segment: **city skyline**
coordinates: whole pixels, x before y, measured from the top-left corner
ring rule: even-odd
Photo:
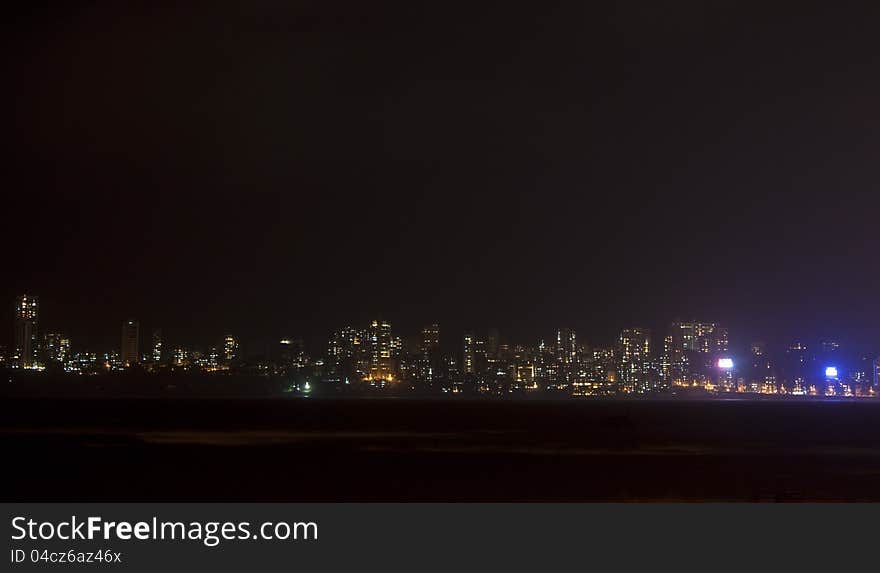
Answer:
[[[401,336],[387,320],[375,319],[364,325],[350,325],[334,329],[320,349],[309,349],[302,338],[283,337],[266,346],[250,347],[234,334],[219,335],[210,346],[193,346],[167,340],[162,328],[154,328],[148,342],[141,344],[140,321],[130,319],[123,322],[117,349],[98,353],[73,346],[69,336],[58,332],[39,333],[39,296],[25,293],[16,298],[14,318],[15,345],[0,353],[1,364],[14,370],[51,370],[73,374],[94,374],[139,369],[152,373],[167,371],[252,374],[289,380],[294,388],[368,388],[498,395],[514,392],[546,392],[576,396],[613,396],[674,394],[698,389],[709,393],[768,394],[838,397],[873,397],[880,394],[880,353],[857,356],[835,339],[825,338],[815,344],[796,339],[780,349],[759,341],[750,341],[748,353],[732,349],[728,326],[712,322],[676,320],[659,333],[638,325],[622,328],[614,341],[597,343],[579,338],[575,329],[559,327],[554,336],[525,342],[508,340],[498,329],[471,330],[450,337],[438,322],[426,325],[415,335]],[[441,342],[448,337],[458,341],[457,351],[449,352]]]
[[[845,337],[831,335],[827,333],[807,336],[794,336],[781,340],[770,340],[766,337],[752,337],[736,336],[733,344],[728,340],[729,327],[725,324],[719,327],[723,329],[725,341],[724,346],[734,352],[748,351],[753,343],[758,342],[765,346],[785,348],[793,344],[807,344],[817,346],[829,341],[839,344]],[[27,312],[28,320],[28,332],[35,337],[37,330],[36,323],[38,314],[44,320],[43,312],[36,309],[42,306],[40,295],[24,294],[15,298],[15,313],[14,343],[9,344],[10,349],[16,347],[18,343],[21,319]],[[676,318],[659,328],[646,326],[644,323],[619,327],[617,333],[630,329],[642,329],[652,334],[651,344],[662,344],[664,339],[677,324],[693,324],[698,329],[704,325],[709,328],[722,324],[717,321]],[[272,333],[266,333],[245,342],[257,345],[293,335],[305,343],[317,342],[316,346],[323,347],[342,326],[327,326],[323,336],[305,337],[294,328]],[[565,332],[574,333],[570,326],[558,326],[542,334],[533,334],[525,339],[506,337],[505,342],[521,344],[534,343],[555,338]],[[422,343],[420,337],[424,335],[424,328],[439,328],[439,323],[427,321],[413,331],[408,330],[404,338],[414,349]],[[139,354],[143,354],[143,346],[138,340],[149,340],[140,338],[139,320],[127,319],[120,322],[123,332],[123,342],[126,337],[126,328],[134,328],[135,345]],[[226,334],[215,334],[204,340],[194,340],[182,336],[178,336],[178,343],[194,347],[214,346],[217,340],[223,338]],[[880,342],[873,344],[863,340],[863,344],[846,345],[855,351],[871,353],[875,347],[880,355]],[[159,336],[164,342],[163,325],[150,323],[153,338]],[[489,333],[487,338],[498,337],[500,332],[497,326],[484,325],[482,330]],[[600,346],[615,338],[617,334],[601,339],[586,337],[589,343]],[[475,332],[473,324],[466,328],[460,329],[459,333],[464,339]],[[86,345],[101,348],[114,347],[120,348],[126,345],[105,343]],[[70,327],[59,327],[57,320],[49,330],[70,333]],[[443,351],[450,351],[448,341],[444,338]],[[379,321],[389,323],[387,319],[369,319],[366,323]],[[440,337],[435,333],[434,347],[440,344]],[[350,328],[359,321],[349,321],[345,328]],[[241,343],[242,337],[236,333],[236,345]],[[692,338],[705,339],[698,331]],[[29,309],[22,308],[23,301],[26,305],[29,300]]]
[[[48,6],[17,8],[8,78],[14,119],[7,137],[7,216],[0,237],[11,249],[0,301],[36,291],[60,328],[89,345],[116,344],[122,320],[149,318],[183,340],[198,341],[229,329],[247,340],[292,329],[312,342],[325,337],[328,326],[383,317],[409,332],[438,319],[455,332],[486,324],[519,339],[566,324],[591,339],[608,339],[628,324],[658,329],[679,316],[722,322],[748,340],[830,336],[872,347],[880,335],[880,273],[876,269],[876,100],[880,90],[871,48],[872,18],[845,17],[829,6],[727,10],[722,8],[612,4],[506,9],[503,23],[487,6],[472,7],[466,19],[444,5],[375,15],[366,5],[352,5],[340,19],[331,5],[218,6],[209,15],[192,6],[73,8],[57,19]],[[51,32],[52,50],[32,40]],[[832,34],[815,34],[815,26],[834,26]],[[231,21],[235,34],[216,36]]]
[[[10,462],[8,497],[15,501],[132,502],[174,513],[175,503],[260,502],[266,520],[286,510],[272,503],[446,503],[475,502],[489,512],[523,501],[537,520],[507,519],[509,548],[489,547],[480,536],[456,539],[453,521],[436,522],[451,535],[427,544],[536,555],[553,566],[541,542],[578,548],[590,565],[589,532],[570,514],[561,537],[532,511],[540,502],[662,502],[804,501],[880,501],[880,211],[879,4],[607,1],[593,2],[147,2],[94,1],[11,4],[3,76],[9,120],[3,131],[3,279],[0,283],[0,441]],[[618,511],[621,545],[675,558],[696,546],[681,527],[658,536]],[[745,525],[717,539],[720,558],[756,543],[792,554],[804,549]],[[376,544],[362,534],[351,554],[395,552],[392,529],[366,519],[327,525],[375,529]],[[201,552],[228,555],[223,564],[271,564],[226,552],[270,546],[245,539]],[[830,537],[819,519],[806,530],[842,556],[851,542]],[[140,545],[122,545],[128,563],[139,566]],[[13,557],[43,551],[24,539]]]

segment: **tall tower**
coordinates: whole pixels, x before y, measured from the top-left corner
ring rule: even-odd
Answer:
[[[439,375],[440,365],[439,361],[440,355],[439,328],[439,324],[432,324],[422,328],[422,337],[420,346],[419,371],[419,376],[422,381],[430,382]]]
[[[232,335],[226,335],[224,339],[223,354],[223,358],[228,364],[238,358],[239,346],[238,340]]]
[[[575,363],[577,359],[577,349],[576,334],[573,330],[566,328],[557,330],[557,356],[560,363],[564,365],[569,366]]]
[[[465,375],[470,375],[475,373],[476,369],[476,340],[473,333],[466,333],[463,338],[463,353],[462,370]]]
[[[128,320],[122,325],[121,348],[120,359],[123,366],[128,367],[133,365],[139,362],[139,322],[132,320]]]
[[[651,352],[650,337],[650,331],[644,328],[634,327],[622,331],[618,341],[619,348],[621,388],[626,393],[636,393],[641,394],[654,390],[651,378],[650,357]]]
[[[45,364],[52,363],[65,365],[70,357],[70,339],[60,333],[51,332],[45,334],[43,338],[43,353]]]
[[[557,331],[556,353],[556,360],[559,365],[558,382],[564,386],[567,386],[573,382],[576,373],[577,361],[577,347],[576,334],[573,330],[566,328],[562,328]]]
[[[154,329],[152,336],[152,340],[151,359],[154,364],[160,364],[164,356],[164,341],[161,329]]]
[[[14,364],[21,368],[34,368],[37,364],[38,342],[38,297],[25,294],[16,299],[15,316],[15,345],[12,358]]]
[[[370,352],[369,356],[370,360],[369,367],[369,380],[375,380],[393,381],[392,352],[392,342],[391,326],[389,322],[373,320],[369,329],[369,346]]]

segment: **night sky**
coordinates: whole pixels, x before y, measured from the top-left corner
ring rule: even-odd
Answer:
[[[135,317],[146,331],[161,326],[170,343],[210,344],[229,331],[247,340],[303,335],[314,348],[336,327],[385,316],[402,335],[414,334],[423,323],[440,322],[448,347],[455,348],[463,329],[498,327],[505,339],[530,343],[567,324],[593,344],[609,343],[620,328],[637,323],[658,329],[676,317],[721,321],[730,325],[732,343],[830,337],[880,350],[880,271],[877,267],[880,164],[880,18],[842,3],[710,3],[620,2],[614,4],[319,2],[259,3],[45,2],[6,14],[13,29],[6,33],[3,242],[6,268],[0,291],[10,310],[0,342],[12,339],[12,298],[23,291],[42,296],[41,328],[69,332],[75,348],[118,345],[120,322]]]

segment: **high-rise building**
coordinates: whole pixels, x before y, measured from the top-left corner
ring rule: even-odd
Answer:
[[[557,331],[556,350],[556,358],[558,365],[557,386],[561,389],[568,388],[573,383],[576,376],[577,370],[578,346],[577,348],[576,334],[573,330],[566,328],[562,328]]]
[[[419,377],[422,381],[431,382],[439,376],[441,364],[440,363],[440,333],[438,324],[431,324],[423,328],[420,344],[419,371]]]
[[[432,324],[422,328],[422,338],[420,348],[422,354],[427,355],[432,354],[439,351],[440,345],[440,333],[438,324]]]
[[[127,320],[122,327],[120,360],[123,367],[129,367],[139,362],[139,322],[132,320]]]
[[[47,363],[51,363],[63,365],[67,363],[70,358],[70,340],[62,334],[53,332],[51,333],[46,333],[43,338],[43,352]]]
[[[368,330],[369,354],[369,381],[394,381],[392,355],[394,345],[390,322],[385,321],[373,320]]]
[[[476,338],[474,334],[469,332],[464,335],[462,351],[463,352],[462,369],[463,374],[468,375],[473,375],[476,371]]]
[[[565,366],[573,365],[577,359],[577,349],[576,334],[573,330],[566,328],[557,330],[557,342],[556,349],[558,361]]]
[[[487,334],[486,343],[486,348],[487,358],[490,364],[494,365],[494,364],[498,359],[500,343],[500,331],[496,328],[490,328]]]
[[[172,364],[176,367],[188,367],[190,360],[190,353],[186,347],[178,346],[173,349],[172,355]]]
[[[669,389],[672,385],[675,379],[674,375],[673,360],[673,335],[666,335],[663,340],[663,346],[659,364],[659,378],[663,389]]]
[[[474,370],[476,374],[481,375],[485,374],[487,372],[488,364],[488,354],[486,340],[479,337],[474,340]]]
[[[592,352],[588,376],[591,381],[597,384],[597,388],[604,394],[612,394],[616,391],[619,378],[616,368],[616,361],[615,350],[612,348],[595,348]]]
[[[273,359],[278,360],[283,369],[300,369],[306,366],[307,360],[304,340],[300,338],[285,337],[280,339],[277,348],[277,352],[273,354]]]
[[[726,327],[716,326],[713,334],[714,352],[718,354],[726,354],[729,350],[729,339],[728,330]]]
[[[656,390],[652,376],[650,359],[651,351],[650,332],[647,328],[634,327],[623,330],[618,338],[620,387],[623,392],[641,394]]]
[[[155,364],[160,364],[164,356],[164,340],[161,329],[155,329],[152,334],[151,361]]]
[[[224,339],[223,354],[223,359],[228,363],[238,359],[239,343],[236,337],[232,335],[226,335]]]
[[[368,376],[369,368],[369,363],[366,340],[367,336],[363,330],[351,326],[347,326],[331,334],[327,349],[327,357],[334,379],[339,382],[364,379]]]
[[[668,363],[668,374],[671,378],[671,383],[675,385],[704,385],[710,382],[716,370],[715,365],[718,357],[726,357],[729,348],[728,329],[715,323],[701,322],[675,322],[670,325],[668,344],[669,348],[660,359]],[[661,374],[663,369],[661,364]]]
[[[831,354],[836,353],[840,348],[840,343],[834,340],[823,340],[821,343],[821,349],[823,354]]]
[[[873,369],[872,376],[872,391],[875,398],[880,396],[880,357],[873,359],[872,364]]]
[[[24,294],[16,299],[15,316],[15,331],[12,361],[14,365],[20,368],[35,368],[38,364],[38,316],[39,305],[37,296]]]
[[[728,348],[728,330],[714,323],[688,322],[677,322],[672,324],[670,328],[673,339],[673,348],[680,351],[704,353],[727,352]]]

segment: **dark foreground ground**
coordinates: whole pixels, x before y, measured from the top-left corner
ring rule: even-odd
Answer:
[[[0,402],[0,452],[3,458],[2,501],[619,501],[728,500],[759,501],[856,500],[880,501],[880,402],[701,401],[616,402],[568,401],[421,401],[402,399],[327,400],[300,399],[206,400],[60,400],[6,399]]]

